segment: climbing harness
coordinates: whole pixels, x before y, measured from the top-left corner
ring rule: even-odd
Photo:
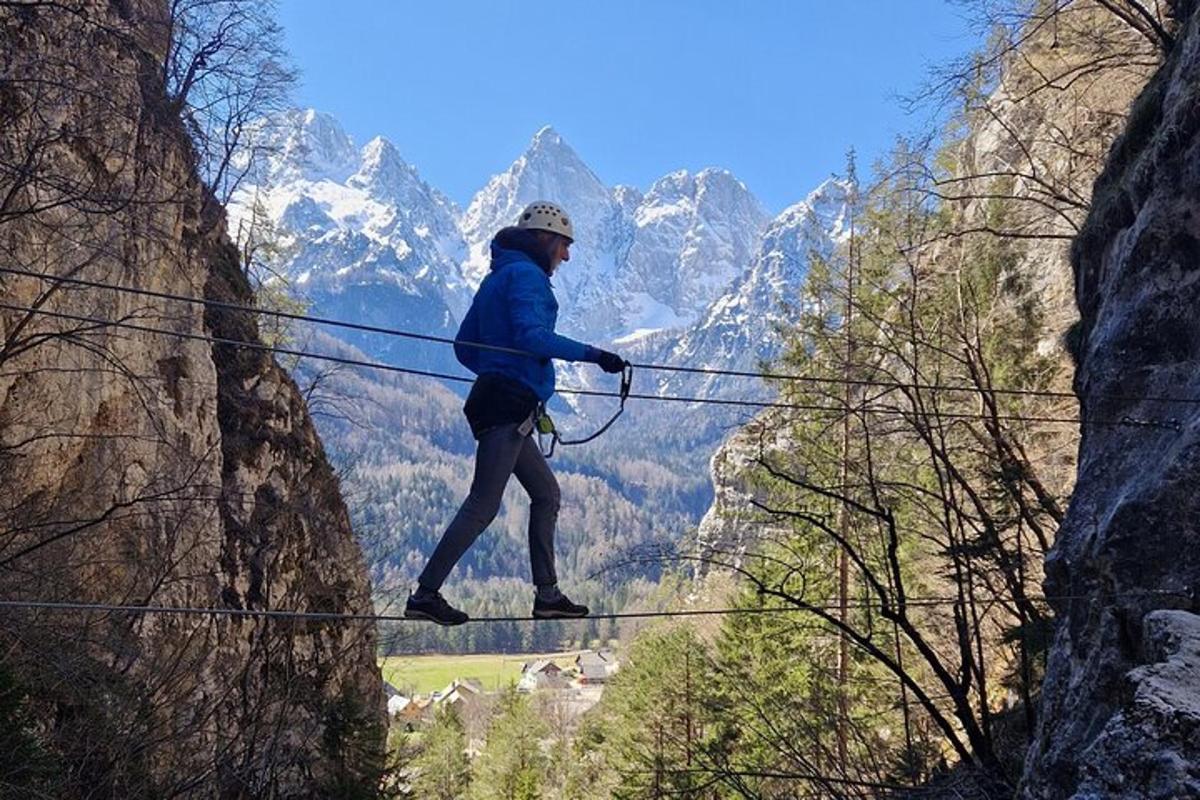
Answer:
[[[615,413],[606,423],[593,433],[585,438],[569,440],[561,437],[551,417],[547,412],[544,404],[539,404],[536,414],[535,426],[538,437],[538,445],[544,457],[551,458],[557,445],[570,446],[579,445],[592,441],[607,431],[622,414],[632,386],[633,366],[627,361],[622,369],[619,393],[619,407]],[[543,443],[546,436],[550,437],[548,449]]]

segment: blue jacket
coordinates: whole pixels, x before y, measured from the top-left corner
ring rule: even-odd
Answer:
[[[592,349],[582,343],[555,333],[558,308],[548,274],[525,252],[500,246],[498,235],[491,245],[491,272],[484,278],[461,325],[456,338],[461,342],[473,342],[522,350],[535,354],[531,357],[455,344],[455,354],[461,364],[476,374],[499,374],[515,379],[531,389],[542,402],[548,401],[555,391],[555,371],[550,359],[573,361],[592,360]]]

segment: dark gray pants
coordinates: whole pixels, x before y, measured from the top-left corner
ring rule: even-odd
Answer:
[[[560,503],[560,490],[556,479],[532,436],[520,434],[517,423],[486,430],[478,440],[473,481],[468,496],[443,535],[418,581],[426,590],[438,590],[461,557],[496,516],[510,475],[515,475],[529,496],[531,504],[528,533],[533,583],[540,586],[556,584],[554,535]]]

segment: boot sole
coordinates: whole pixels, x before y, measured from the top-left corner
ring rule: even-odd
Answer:
[[[444,627],[452,627],[464,624],[470,618],[459,621],[448,621],[434,616],[426,612],[406,609],[403,616],[408,619],[429,621]]]
[[[535,619],[573,619],[584,618],[588,616],[590,612],[578,613],[564,612],[555,610],[543,611],[535,610],[532,615]]]

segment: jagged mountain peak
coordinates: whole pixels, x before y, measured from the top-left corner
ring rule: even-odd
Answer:
[[[844,241],[849,232],[849,214],[855,186],[844,179],[831,178],[822,183],[802,200],[786,208],[768,223],[764,232],[755,265],[755,274],[747,285],[761,284],[757,287],[760,292],[768,285],[782,296],[790,294],[783,288],[798,282],[807,270],[808,257],[815,253],[827,258],[837,243]]]
[[[623,184],[619,184],[613,188],[612,194],[618,205],[630,215],[643,200],[644,196],[643,192],[636,187]]]
[[[681,169],[659,178],[632,212],[632,237],[621,278],[626,295],[619,318],[638,339],[658,329],[687,327],[699,320],[711,303],[728,291],[753,258],[755,246],[769,217],[748,189],[728,170],[709,168],[694,173]]]
[[[547,179],[567,178],[586,181],[602,187],[602,182],[568,142],[553,128],[548,125],[540,129],[533,137],[524,153],[511,166],[509,172],[519,174],[533,173],[541,183],[548,183]],[[546,192],[553,195],[553,186],[546,185]],[[547,196],[542,198],[552,200],[555,198]]]
[[[645,191],[629,186],[607,187],[553,125],[540,127],[508,168],[490,178],[463,213],[424,180],[388,139],[377,135],[359,150],[331,116],[311,109],[290,112],[286,153],[305,156],[270,199],[274,218],[305,244],[291,266],[310,281],[325,280],[331,293],[351,280],[430,281],[429,292],[441,292],[455,317],[464,312],[470,290],[488,273],[490,240],[498,229],[513,224],[523,207],[536,199],[561,203],[573,218],[577,236],[570,263],[554,276],[563,333],[591,341],[644,340],[658,331],[684,331],[716,321],[744,326],[746,319],[771,315],[777,305],[776,292],[789,296],[808,265],[803,253],[826,248],[841,232],[849,185],[832,178],[773,220],[742,181],[728,169],[712,166],[695,171],[680,169],[659,178]],[[733,357],[738,346],[760,351],[741,335],[716,350],[718,362]]]
[[[295,130],[315,141],[327,144],[334,148],[341,149],[353,146],[352,138],[346,133],[339,120],[331,114],[312,108],[305,109],[291,109],[284,112],[285,117]]]
[[[430,333],[450,333],[454,316],[461,314],[470,298],[458,267],[466,250],[457,223],[458,210],[447,198],[423,180],[415,167],[407,163],[393,143],[379,135],[359,149],[332,116],[310,109],[297,109],[278,115],[269,181],[247,182],[233,197],[228,210],[233,221],[246,218],[252,203],[260,203],[289,243],[285,262],[274,265],[326,315],[383,322],[371,314],[391,315],[386,321]]]
[[[735,184],[745,188],[744,184],[738,179],[734,173],[725,168],[709,166],[694,172],[687,169],[679,169],[669,172],[658,179],[652,184],[651,191],[656,187],[680,185],[723,183]]]
[[[755,369],[761,360],[773,358],[778,354],[781,342],[773,324],[784,305],[794,305],[802,301],[802,289],[810,260],[814,255],[828,258],[848,233],[848,211],[854,185],[839,179],[830,179],[821,184],[804,199],[785,209],[766,225],[748,269],[736,280],[730,291],[711,304],[702,320],[685,334],[661,359],[685,363],[720,364],[730,368]],[[671,379],[666,385],[675,391],[707,394],[724,392],[728,387],[708,378],[695,380]]]
[[[264,122],[261,127],[266,144],[273,152],[268,161],[268,181],[276,183],[299,179],[316,180],[327,179],[341,183],[358,168],[359,152],[352,139],[332,115],[310,108],[306,109],[290,109]]]
[[[387,138],[376,136],[362,148],[359,169],[347,179],[346,185],[364,190],[374,198],[397,205],[399,213],[407,217],[420,216],[422,208],[433,206],[443,209],[445,213],[438,216],[457,216],[458,210],[454,203],[425,181],[414,166],[405,161],[396,147]],[[444,228],[443,233],[447,233],[454,225],[452,218],[439,221],[439,228]]]
[[[705,180],[732,180],[740,183],[734,174],[730,170],[720,167],[710,166],[702,169],[696,173],[698,179]]]
[[[368,189],[379,184],[392,184],[410,178],[415,178],[415,171],[404,160],[393,144],[383,136],[376,136],[361,149],[359,169],[347,179],[347,184]]]
[[[655,196],[674,196],[691,189],[695,183],[695,176],[687,170],[679,169],[666,174],[654,181],[646,194],[647,198]]]
[[[845,214],[857,188],[853,182],[843,178],[830,177],[824,181],[808,194],[802,202],[785,210],[784,214],[794,209],[799,213],[808,213],[815,217],[817,223],[832,233],[838,239],[846,223]],[[796,208],[803,205],[803,210]]]
[[[824,197],[846,199],[854,188],[854,183],[846,178],[831,176],[823,181],[806,196],[806,202],[814,202]]]
[[[667,174],[654,182],[641,201],[640,213],[648,213],[656,217],[660,206],[680,200],[690,201],[689,209],[693,213],[699,212],[703,206],[716,203],[723,207],[731,205],[745,208],[758,224],[764,224],[769,216],[743,182],[727,169],[709,167],[695,173],[681,169]]]
[[[578,258],[572,260],[572,269],[559,276],[566,295],[571,295],[597,271],[612,272],[611,259],[601,259],[601,254],[611,252],[610,237],[612,227],[621,214],[614,196],[578,154],[552,126],[544,126],[533,136],[528,147],[505,171],[494,176],[473,198],[461,220],[463,234],[471,249],[464,273],[472,282],[478,282],[487,271],[488,257],[487,243],[497,230],[515,222],[522,208],[537,199],[560,203],[575,220]]]
[[[407,166],[394,144],[384,136],[375,136],[362,148],[361,158],[364,165],[370,163],[397,162]]]
[[[696,174],[697,185],[702,191],[713,192],[733,192],[753,197],[748,187],[734,173],[727,169],[714,167],[706,167]],[[764,209],[763,216],[767,214]]]
[[[566,144],[560,133],[551,125],[547,124],[540,128],[534,135],[531,140],[530,149],[564,146]]]

